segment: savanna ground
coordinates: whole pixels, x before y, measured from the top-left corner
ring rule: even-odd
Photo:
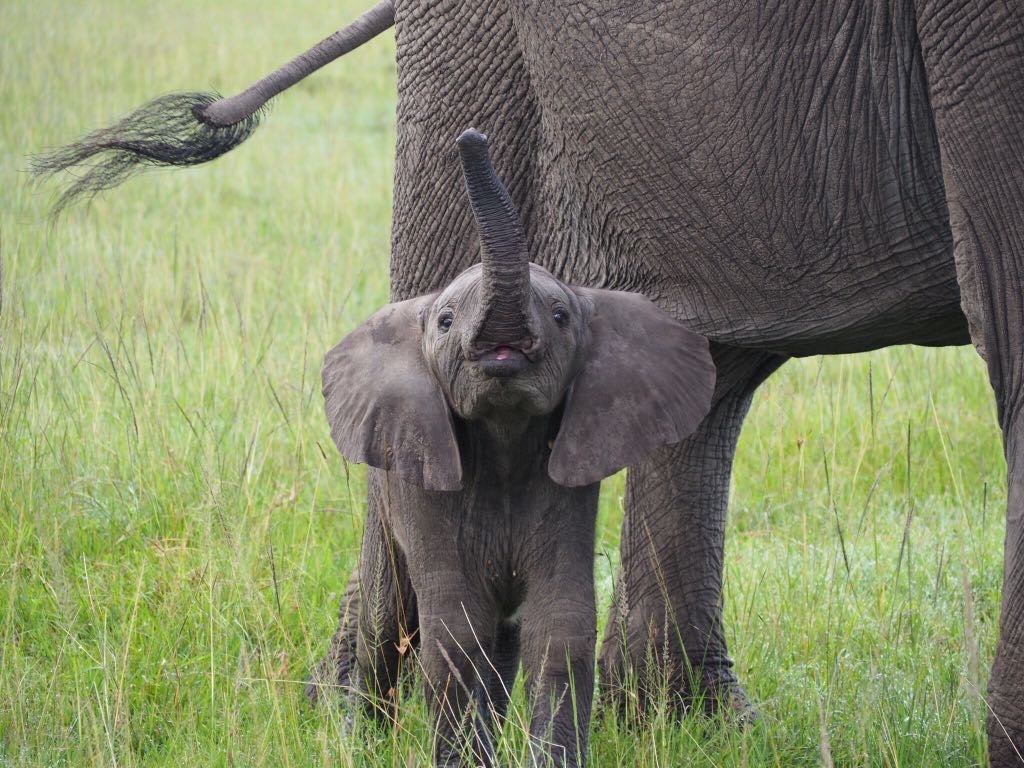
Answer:
[[[48,228],[49,190],[32,189],[23,173],[28,153],[60,144],[165,91],[212,87],[231,93],[354,16],[364,2],[203,2],[6,0],[0,8],[0,230],[3,275],[0,331],[0,766],[171,765],[402,766],[426,763],[430,742],[422,698],[410,696],[392,733],[359,721],[351,729],[337,709],[306,707],[302,679],[325,648],[362,529],[364,472],[344,466],[331,444],[321,406],[318,370],[325,351],[386,299],[394,114],[393,36],[388,35],[291,91],[248,145],[205,169],[148,175]],[[728,633],[738,672],[762,707],[763,719],[746,732],[695,716],[674,724],[657,712],[643,728],[628,728],[607,711],[594,719],[591,758],[595,766],[983,765],[984,688],[997,631],[1005,491],[1004,465],[983,366],[972,350],[897,348],[866,355],[791,362],[760,391],[741,441],[730,509],[725,595]],[[603,486],[596,577],[606,606],[616,559],[623,481],[620,475]],[[524,762],[522,692],[501,746],[505,764]]]

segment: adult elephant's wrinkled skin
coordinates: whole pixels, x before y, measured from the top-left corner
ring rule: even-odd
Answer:
[[[756,387],[790,356],[861,351],[899,343],[938,345],[973,343],[986,360],[1004,437],[1009,491],[1000,640],[988,690],[991,765],[1015,765],[1024,746],[1024,295],[1024,5],[1007,0],[785,0],[774,3],[698,0],[685,2],[396,0],[392,10],[397,34],[399,104],[391,272],[393,299],[411,298],[442,286],[477,259],[476,235],[464,205],[451,140],[468,124],[486,130],[498,152],[495,163],[525,221],[531,258],[566,282],[642,292],[683,324],[710,339],[719,377],[711,411],[695,435],[630,469],[621,547],[622,572],[599,662],[603,687],[612,694],[624,674],[653,660],[684,700],[691,679],[737,707],[747,706],[727,653],[721,625],[723,531],[732,458],[741,424]]]

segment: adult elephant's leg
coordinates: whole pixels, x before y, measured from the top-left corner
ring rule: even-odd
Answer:
[[[601,683],[605,698],[624,700],[625,687],[632,678],[639,682],[642,702],[649,696],[651,685],[665,685],[686,704],[694,692],[691,682],[696,682],[710,708],[723,701],[744,718],[757,714],[733,674],[722,627],[722,584],[725,522],[732,462],[741,426],[757,387],[786,360],[784,356],[712,345],[712,353],[717,369],[717,383],[712,408],[699,429],[684,442],[661,451],[641,465],[629,469],[625,514],[621,539],[621,569],[600,658]]]
[[[990,765],[994,768],[1024,765],[1024,427],[1018,411],[1004,428],[1004,444],[1008,467],[1008,512],[1004,545],[1004,578],[999,640],[988,686],[988,726]]]
[[[1024,7],[1018,2],[921,2],[916,3],[916,21],[940,151],[962,301],[974,343],[985,360],[998,407],[1008,471],[1008,510],[1005,541],[1003,592],[999,640],[988,688],[989,759],[993,768],[1024,764],[1024,437],[1024,175]]]

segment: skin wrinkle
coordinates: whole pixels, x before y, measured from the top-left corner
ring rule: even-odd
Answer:
[[[873,310],[870,306],[866,306],[863,312],[866,316]],[[809,302],[803,306],[809,306],[813,307],[819,304],[819,302]],[[705,210],[709,207],[705,206],[702,206],[701,209]],[[759,328],[759,326],[755,326],[754,328]],[[767,197],[766,195],[761,197]]]

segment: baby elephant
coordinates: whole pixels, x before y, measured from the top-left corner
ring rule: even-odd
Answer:
[[[371,498],[360,568],[360,625],[356,653],[359,685],[378,703],[394,693],[398,660],[410,643],[406,634],[418,619],[419,660],[435,725],[434,756],[436,765],[493,765],[493,722],[504,715],[521,656],[532,708],[531,747],[535,763],[577,766],[585,762],[594,677],[595,617],[593,547],[600,480],[662,446],[678,442],[694,430],[709,408],[715,374],[705,339],[684,329],[639,294],[567,286],[529,259],[523,232],[509,195],[492,168],[485,135],[469,129],[457,141],[483,259],[440,292],[384,307],[328,353],[323,372],[326,409],[335,443],[348,460],[371,464]]]

